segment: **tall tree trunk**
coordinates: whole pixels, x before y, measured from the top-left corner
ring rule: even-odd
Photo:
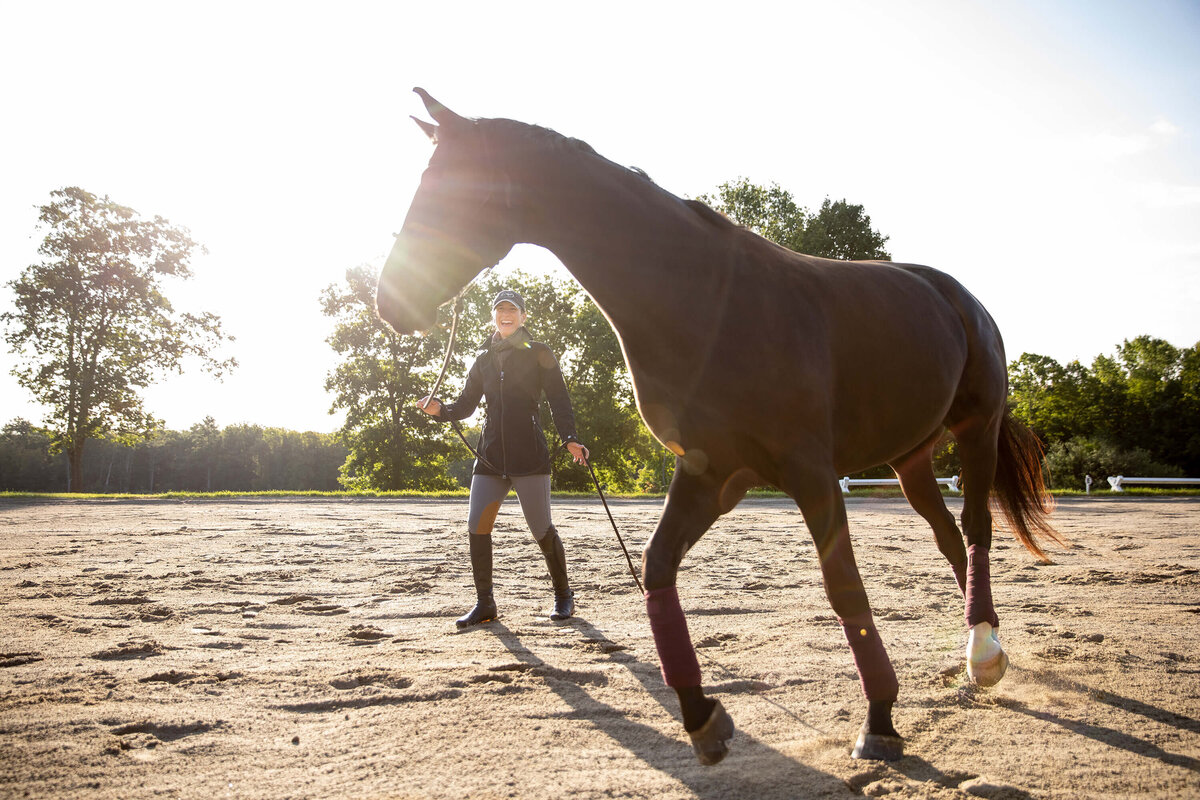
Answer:
[[[404,457],[405,439],[401,426],[401,411],[398,404],[393,402],[391,409],[392,425],[392,441],[394,453],[390,472],[389,489],[397,491],[403,488],[404,477],[401,473],[401,466]],[[420,485],[419,479],[414,476],[415,481],[414,485]]]
[[[68,465],[68,482],[67,491],[71,493],[83,492],[83,460],[84,448],[83,441],[71,447],[67,447]]]

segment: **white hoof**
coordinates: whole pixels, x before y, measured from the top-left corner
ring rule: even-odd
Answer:
[[[967,646],[967,669],[970,679],[977,685],[986,687],[996,685],[1005,674],[1008,664],[1008,658],[1004,651],[992,626],[986,622],[980,622],[970,629]]]

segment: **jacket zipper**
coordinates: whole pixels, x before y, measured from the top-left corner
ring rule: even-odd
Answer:
[[[499,373],[500,385],[500,422],[501,434],[502,456],[502,470],[504,474],[502,477],[507,478],[507,456],[504,417],[504,372],[502,368]]]

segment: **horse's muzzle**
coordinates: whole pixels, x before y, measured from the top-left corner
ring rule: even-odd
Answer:
[[[398,334],[409,335],[426,330],[433,326],[436,320],[436,308],[426,312],[414,308],[381,285],[378,290],[376,300],[376,314]]]

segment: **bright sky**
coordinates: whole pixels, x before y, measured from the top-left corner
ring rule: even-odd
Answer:
[[[193,261],[195,279],[169,291],[179,307],[220,314],[242,366],[220,384],[194,367],[147,392],[149,410],[180,430],[211,414],[220,426],[243,422],[325,432],[341,425],[322,384],[334,361],[318,294],[356,264],[382,264],[431,152],[429,143],[407,116],[424,112],[411,87],[421,85],[463,116],[500,116],[540,124],[587,141],[609,159],[642,168],[673,193],[694,197],[738,176],[781,185],[811,209],[828,196],[864,205],[896,260],[928,264],[955,275],[986,304],[1002,327],[1010,358],[1027,351],[1085,363],[1125,339],[1146,333],[1186,347],[1200,340],[1200,9],[1194,0],[855,1],[702,3],[416,2],[0,2],[0,142],[0,285],[36,259],[36,210],[55,188],[73,184],[189,229],[210,251]],[[39,422],[42,414],[10,375],[13,356],[0,346],[0,424],[20,415]],[[504,263],[529,270],[557,268],[547,252],[522,245]],[[11,309],[11,291],[0,286],[0,310]]]

